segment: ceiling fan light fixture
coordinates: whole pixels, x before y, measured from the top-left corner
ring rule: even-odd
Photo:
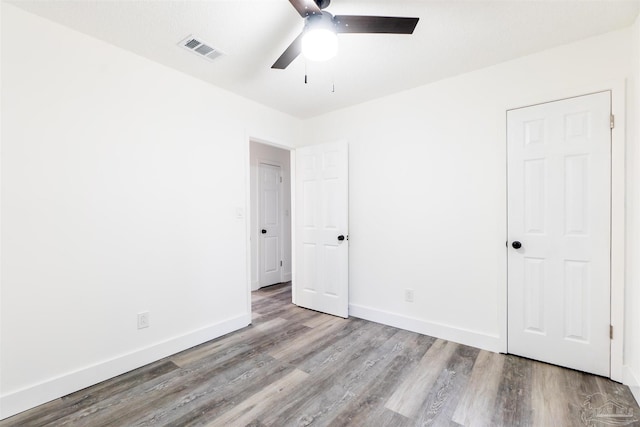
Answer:
[[[308,59],[312,61],[326,61],[336,56],[338,49],[338,43],[337,36],[335,32],[325,28],[307,30],[302,39],[302,54]]]
[[[332,58],[337,54],[338,48],[338,43],[335,23],[331,14],[324,11],[320,14],[309,15],[306,19],[305,27],[301,42],[301,50],[303,55],[308,59],[312,61],[325,61]]]

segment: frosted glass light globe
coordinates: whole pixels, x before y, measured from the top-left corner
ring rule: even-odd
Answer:
[[[337,54],[338,48],[338,42],[336,33],[328,29],[320,28],[322,29],[313,29],[306,31],[301,42],[303,56],[312,61],[324,61],[332,58]]]

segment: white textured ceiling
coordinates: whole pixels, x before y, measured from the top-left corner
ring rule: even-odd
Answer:
[[[336,58],[325,63],[306,62],[300,56],[284,71],[269,68],[302,29],[303,21],[287,0],[131,1],[96,0],[72,1],[49,0],[39,1],[22,0],[10,2],[19,7],[271,107],[301,118],[309,117],[563,44],[632,25],[639,10],[639,1],[605,0],[490,1],[344,0],[333,0],[327,10],[334,14],[378,15],[419,17],[420,21],[413,35],[376,35],[339,34],[340,51]],[[176,43],[193,33],[227,54],[211,63],[181,48]],[[305,64],[309,83],[304,84]]]

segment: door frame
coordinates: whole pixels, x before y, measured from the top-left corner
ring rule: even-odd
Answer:
[[[611,297],[610,312],[613,335],[610,348],[610,378],[621,383],[623,379],[624,310],[625,243],[625,137],[626,119],[625,110],[626,98],[625,89],[626,83],[624,79],[602,83],[568,89],[554,90],[538,95],[534,98],[515,103],[504,110],[504,117],[505,183],[504,192],[506,209],[507,203],[507,111],[601,92],[609,91],[611,98],[611,112],[615,117],[615,125],[611,133],[611,236],[610,293]],[[505,244],[504,261],[504,288],[501,294],[500,315],[502,327],[501,331],[503,352],[507,353],[508,325],[508,298],[507,263],[508,249]],[[503,240],[507,242],[507,213],[505,209],[505,235]]]
[[[283,240],[284,230],[282,225],[284,224],[284,206],[282,189],[285,186],[281,186],[279,213],[280,229],[279,237],[280,241],[279,250],[279,257],[282,261],[284,251]],[[267,165],[280,168],[281,179],[284,167],[280,162],[265,159],[261,158],[257,158],[256,161],[259,169],[261,165]],[[259,202],[260,198],[260,190],[261,188],[259,170],[256,177],[257,182],[256,185],[258,201],[258,209],[260,206]],[[280,282],[282,282],[284,278],[284,269],[281,265],[280,272]],[[260,266],[260,260],[261,256],[260,249],[260,243],[258,243],[258,267]],[[258,284],[260,285],[260,279],[261,269],[258,268],[257,273]],[[260,228],[259,219],[260,217],[258,212],[258,228]],[[254,139],[253,142],[257,142]]]
[[[245,263],[246,267],[245,271],[246,301],[246,310],[248,318],[248,323],[252,324],[252,303],[251,299],[252,287],[252,258],[251,235],[252,219],[251,208],[252,204],[251,195],[251,142],[257,143],[288,151],[290,154],[290,169],[289,174],[293,177],[294,169],[294,159],[295,149],[293,146],[275,142],[272,140],[254,136],[251,133],[245,132],[244,162],[245,170],[245,190],[244,209],[241,210],[244,214],[245,236]],[[293,207],[295,194],[291,193],[291,201],[290,212],[292,224],[291,237],[292,243],[294,238],[293,231],[294,211]],[[236,209],[236,216],[240,218],[240,210]],[[256,159],[260,162],[265,162],[265,159]],[[290,186],[294,180],[290,178]],[[292,253],[292,258],[291,262],[293,262],[293,250]],[[293,264],[292,266],[292,277],[293,275]],[[274,163],[268,161],[266,163]]]

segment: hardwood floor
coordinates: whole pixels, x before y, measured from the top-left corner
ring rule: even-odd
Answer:
[[[290,286],[284,283],[253,293],[253,325],[241,330],[64,397],[0,422],[0,426],[307,426],[584,426],[638,425],[640,410],[627,387],[604,378],[508,355],[501,355],[355,318],[346,320],[292,306]]]

